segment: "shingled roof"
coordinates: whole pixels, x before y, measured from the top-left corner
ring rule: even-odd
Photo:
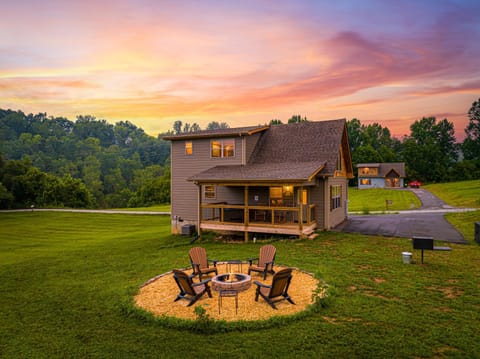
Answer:
[[[164,140],[173,140],[171,141],[180,140],[194,139],[207,138],[214,138],[225,137],[240,136],[251,135],[255,133],[260,132],[267,130],[270,127],[266,125],[257,125],[259,126],[254,126],[235,128],[230,128],[210,130],[205,130],[193,132],[184,133],[168,136],[163,137]]]
[[[406,177],[405,166],[405,162],[397,162],[395,163],[369,163],[357,164],[357,168],[367,168],[365,167],[374,168],[378,168],[378,176],[368,175],[359,175],[365,177],[378,177],[382,178],[384,177],[393,170],[401,177]]]
[[[246,165],[216,166],[191,177],[190,180],[198,182],[218,182],[275,181],[285,180],[292,181],[309,181],[314,176],[320,173],[331,176],[335,170],[345,128],[346,119],[318,122],[304,122],[292,124],[272,126],[265,131]]]

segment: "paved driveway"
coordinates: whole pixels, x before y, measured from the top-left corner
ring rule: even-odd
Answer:
[[[464,238],[443,216],[448,212],[461,211],[464,209],[456,209],[450,206],[429,192],[423,189],[411,189],[419,198],[422,202],[422,206],[419,210],[403,211],[397,214],[369,215],[350,215],[347,221],[337,227],[336,230],[347,232],[351,232],[372,235],[379,235],[396,237],[429,236],[439,240],[455,243],[468,243]]]

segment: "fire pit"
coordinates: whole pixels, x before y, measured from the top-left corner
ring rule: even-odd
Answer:
[[[233,273],[225,274],[218,275],[212,278],[211,282],[211,286],[213,290],[218,291],[235,291],[239,292],[244,291],[249,289],[251,285],[251,276],[245,274]]]

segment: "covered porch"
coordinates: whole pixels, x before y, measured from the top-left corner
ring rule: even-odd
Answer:
[[[244,232],[245,241],[248,241],[249,233],[264,233],[294,235],[302,237],[310,235],[317,227],[316,218],[317,204],[308,202],[309,196],[308,187],[286,183],[275,183],[270,185],[254,186],[226,185],[216,185],[215,198],[208,198],[212,190],[210,185],[199,185],[199,231],[204,230]]]

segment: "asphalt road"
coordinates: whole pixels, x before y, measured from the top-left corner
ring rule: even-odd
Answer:
[[[452,212],[465,211],[469,209],[461,209],[450,206],[429,192],[423,189],[410,189],[422,201],[422,207],[417,210],[402,211],[395,214],[363,215],[349,215],[348,220],[336,227],[335,230],[346,232],[360,233],[370,235],[380,235],[394,237],[401,237],[410,238],[413,236],[428,236],[441,241],[456,243],[468,243],[460,232],[458,232],[444,217],[445,213]]]

